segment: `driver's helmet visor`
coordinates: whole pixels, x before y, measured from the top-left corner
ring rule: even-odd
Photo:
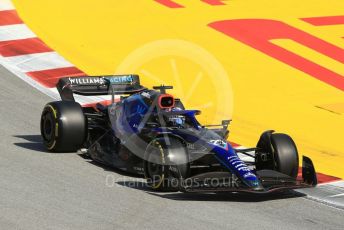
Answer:
[[[174,116],[169,116],[168,119],[169,123],[174,126],[179,127],[180,127],[184,126],[185,122],[185,116],[180,115],[176,115]]]

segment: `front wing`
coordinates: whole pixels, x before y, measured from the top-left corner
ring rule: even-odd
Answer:
[[[192,193],[223,192],[238,192],[253,193],[264,194],[288,190],[313,187],[317,185],[317,178],[313,164],[309,158],[304,156],[303,158],[302,171],[302,178],[296,179],[289,176],[273,170],[262,170],[255,172],[260,179],[264,189],[259,189],[259,190],[251,188],[246,185],[238,178],[234,175],[228,172],[215,172],[200,174],[184,180],[180,184],[180,191]]]

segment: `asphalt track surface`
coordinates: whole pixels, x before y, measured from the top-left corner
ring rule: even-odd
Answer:
[[[42,146],[39,131],[39,121],[41,110],[50,98],[35,90],[0,66],[0,96],[1,102],[0,149],[0,229],[139,229],[296,229],[343,229],[344,225],[343,215],[344,211],[315,202],[293,193],[288,193],[270,197],[262,197],[233,194],[220,195],[208,194],[201,195],[176,193],[153,193],[145,189],[142,184],[133,185],[125,182],[133,179],[107,168],[102,167],[74,153],[56,154],[46,152]],[[106,185],[107,177],[110,184]]]

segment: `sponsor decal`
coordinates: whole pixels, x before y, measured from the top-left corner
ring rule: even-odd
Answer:
[[[191,150],[195,150],[196,149],[194,144],[192,143],[187,143],[187,148]]]
[[[236,156],[230,156],[229,158],[228,156],[229,163],[236,169],[240,172],[247,172],[251,172],[251,171],[243,161]],[[248,173],[244,174],[246,175]],[[255,176],[254,173],[253,176]]]
[[[128,75],[129,76],[119,76],[109,77],[105,77],[105,79],[107,79],[110,83],[115,84],[130,84],[134,82],[134,80],[132,76]]]
[[[274,43],[274,40],[279,39],[289,40],[299,44],[336,61],[340,63],[344,63],[344,49],[339,46],[301,29],[288,24],[282,21],[270,19],[245,18],[241,19],[229,19],[207,23],[209,27],[227,36],[251,47],[291,67],[303,72],[312,77],[322,82],[338,89],[344,92],[344,80],[343,75],[339,71],[317,63],[307,57],[294,52]],[[332,15],[330,16],[325,16],[306,18],[298,18],[301,20],[315,27],[323,26],[344,25],[344,15]],[[182,5],[173,0],[155,0],[155,2],[174,10],[182,10],[190,7]],[[217,7],[227,5],[221,0],[201,0],[201,2]]]
[[[140,115],[144,115],[146,111],[146,108],[144,106],[140,105],[138,105],[136,109],[136,113]]]
[[[243,163],[240,163],[236,165],[235,168],[241,168],[243,166],[247,166]]]
[[[237,40],[265,54],[309,75],[325,83],[343,91],[344,89],[344,80],[343,75],[316,63],[298,54],[288,50],[273,43],[273,39],[288,39],[307,47],[336,61],[343,63],[344,61],[344,49],[306,32],[281,21],[266,19],[236,19],[234,20],[226,20],[213,22],[208,25],[209,27],[218,31],[229,37]],[[307,21],[316,26],[325,24],[336,25],[342,25],[344,22],[344,16],[333,16],[331,17],[310,18],[302,20]]]
[[[204,146],[199,146],[195,147],[197,146],[193,143],[186,143],[187,148],[190,152],[195,153],[201,153],[206,152],[209,150]]]
[[[244,173],[243,178],[253,177],[257,177],[251,172],[249,172],[245,174]]]
[[[70,83],[73,85],[86,85],[97,84],[101,85],[105,84],[105,82],[103,78],[95,77],[81,77],[79,78],[69,78]]]
[[[134,81],[133,77],[129,75],[127,76],[123,76],[103,77],[80,77],[74,78],[70,77],[69,80],[72,85],[102,85],[106,84],[106,81],[105,80],[109,81],[112,84],[132,84]]]
[[[220,140],[210,140],[209,143],[214,145],[218,147],[220,147],[227,150],[228,149],[228,145],[227,142],[224,141],[224,140],[218,139]]]
[[[169,170],[172,172],[177,173],[179,173],[179,171],[177,167],[173,166],[169,166]]]
[[[150,99],[151,97],[151,96],[148,92],[145,92],[141,93],[142,96],[147,98]]]
[[[144,172],[144,169],[141,167],[133,167],[134,170],[140,172]]]
[[[246,170],[246,172],[250,171],[250,169],[246,167],[242,167],[238,168],[238,171],[242,171],[245,172]]]

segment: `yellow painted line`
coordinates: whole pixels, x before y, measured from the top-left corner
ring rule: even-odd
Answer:
[[[180,95],[189,107],[201,108],[204,112],[201,116],[202,122],[207,123],[233,117],[230,140],[248,146],[254,146],[261,132],[268,129],[273,129],[290,134],[295,140],[301,153],[310,156],[320,172],[344,178],[344,143],[343,139],[344,121],[343,115],[318,108],[323,105],[342,103],[344,99],[344,92],[328,85],[305,73],[260,52],[207,26],[211,22],[222,20],[251,18],[270,19],[281,21],[343,49],[343,25],[317,27],[300,20],[298,18],[344,15],[344,1],[333,0],[327,1],[304,0],[274,1],[269,0],[253,1],[236,0],[226,1],[224,6],[211,6],[196,0],[175,0],[185,8],[171,9],[149,0],[128,0],[124,1],[106,0],[57,0],[53,1],[39,0],[13,0],[20,15],[33,31],[47,43],[74,64],[89,74],[105,74],[134,72],[142,75],[143,83],[149,86],[163,82],[174,84],[176,88],[173,93]],[[342,63],[290,42],[282,41],[281,46],[336,72],[343,73]]]

